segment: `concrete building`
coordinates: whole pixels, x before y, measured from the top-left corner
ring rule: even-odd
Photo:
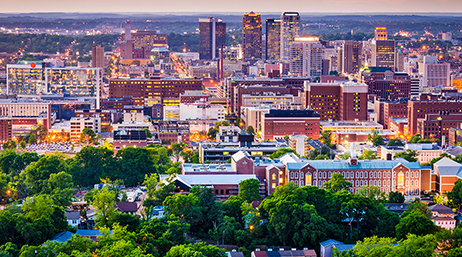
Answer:
[[[218,104],[212,104],[209,102],[199,100],[192,104],[188,104],[180,103],[179,108],[179,120],[215,120],[220,121],[225,120],[225,109],[222,105]]]
[[[388,100],[381,98],[375,98],[374,103],[374,111],[377,115],[378,122],[383,125],[385,129],[390,129],[391,127],[392,118],[407,118],[408,112],[408,98],[403,98],[395,100]]]
[[[333,121],[348,120],[352,121],[356,120],[363,121],[367,121],[367,102],[368,88],[366,84],[350,82],[317,83],[305,82],[305,88],[302,101],[303,103],[303,107],[312,109],[318,113],[322,121],[333,120]]]
[[[322,75],[322,52],[323,46],[317,37],[295,37],[290,45],[289,49],[290,49],[288,62],[290,63],[290,73],[294,75],[314,77]]]
[[[424,56],[422,63],[419,63],[419,73],[421,76],[421,82],[420,86],[424,88],[442,86],[444,87],[451,86],[450,69],[450,63],[439,63],[437,56]]]
[[[74,117],[70,119],[71,130],[70,135],[71,141],[79,141],[80,139],[81,132],[86,128],[90,128],[91,129],[96,133],[100,133],[101,131],[101,118],[99,117],[82,117],[78,116],[80,117]]]
[[[241,116],[241,120],[244,122],[245,126],[252,126],[255,130],[256,132],[261,131],[262,123],[262,114],[267,113],[269,113],[270,108],[265,106],[259,106],[257,107],[243,107],[242,109]]]
[[[386,67],[394,70],[395,66],[395,40],[388,40],[386,28],[384,27],[376,27],[376,31],[375,36],[371,43],[371,66],[382,67]]]
[[[103,47],[100,45],[93,45],[92,48],[92,58],[91,65],[92,67],[105,68],[104,61],[104,47]]]
[[[349,41],[345,41],[343,45],[342,44],[341,54],[342,62],[341,73],[348,74],[355,73],[359,71],[362,66],[362,44],[361,42]]]

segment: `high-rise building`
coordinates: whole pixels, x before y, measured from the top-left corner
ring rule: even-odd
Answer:
[[[342,61],[341,62],[342,66],[341,69],[341,73],[353,73],[358,72],[362,65],[362,44],[361,42],[349,41],[345,41],[341,48]]]
[[[438,63],[438,56],[425,56],[422,63],[419,63],[419,74],[422,76],[421,81],[421,86],[424,87],[449,86],[451,85],[450,76],[450,63]]]
[[[323,45],[319,42],[319,38],[315,37],[296,37],[290,47],[289,64],[290,62],[290,72],[295,75],[308,76],[314,77],[322,75],[322,53]]]
[[[387,31],[385,27],[376,27],[375,33],[375,37],[371,43],[371,66],[380,67],[386,67],[390,68],[394,70],[395,64],[395,40],[388,40]]]
[[[279,19],[268,18],[267,20],[266,18],[266,52],[265,56],[267,60],[278,60],[280,59],[281,25],[281,20]]]
[[[366,67],[361,74],[361,81],[369,86],[369,94],[379,96],[377,97],[391,100],[395,100],[401,98],[406,98],[410,97],[411,87],[411,81],[410,77],[407,73],[401,72],[394,72],[392,69],[384,67]]]
[[[401,50],[402,49],[397,49],[395,55],[395,70],[398,72],[405,72],[404,65],[404,55]]]
[[[280,59],[285,62],[289,62],[290,54],[290,46],[295,37],[299,37],[300,31],[300,17],[298,12],[284,12],[281,16],[281,23],[280,46]]]
[[[216,58],[219,56],[218,51],[221,46],[226,46],[226,23],[223,22],[221,18],[207,17],[209,18],[199,18],[199,49],[200,59],[211,60]]]
[[[259,13],[249,12],[251,13],[245,13],[243,19],[242,38],[243,58],[262,58],[262,21],[261,17]]]
[[[27,64],[7,64],[7,92],[11,94],[28,95],[37,95],[41,93],[46,93],[46,87],[43,80],[44,76],[44,70],[42,67],[42,62],[31,62]]]
[[[104,47],[103,47],[100,45],[93,45],[92,48],[92,67],[95,67],[104,68]]]

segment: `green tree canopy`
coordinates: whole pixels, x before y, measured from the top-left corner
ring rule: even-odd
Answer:
[[[260,181],[256,179],[248,179],[241,181],[239,184],[239,190],[238,197],[239,197],[245,201],[250,202],[248,203],[255,201],[259,201],[262,199],[259,192],[260,188]]]

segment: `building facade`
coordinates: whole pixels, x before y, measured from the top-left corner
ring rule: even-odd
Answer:
[[[226,46],[226,22],[225,24],[221,18],[208,17],[210,18],[199,18],[199,49],[200,59],[208,60],[212,60],[219,57],[218,56],[219,47]]]
[[[261,17],[259,13],[249,12],[251,13],[245,13],[243,19],[242,38],[243,58],[257,58],[262,59],[262,21]]]
[[[266,43],[265,54],[266,60],[271,60],[276,61],[280,59],[281,31],[281,20],[279,19],[269,18],[267,19],[266,20],[266,29],[265,40],[266,38],[265,45]]]
[[[317,37],[295,37],[289,47],[290,52],[289,53],[290,73],[294,75],[303,76],[307,76],[314,77],[322,75],[322,54],[323,46]]]
[[[299,135],[305,135],[308,137],[316,139],[320,136],[320,115],[312,110],[278,110],[272,109],[267,113],[262,113],[262,138],[265,140],[274,140],[280,138],[282,138],[287,135],[291,135],[295,133]]]
[[[298,12],[283,12],[281,16],[281,21],[280,44],[280,60],[284,62],[289,62],[290,56],[290,46],[295,37],[299,37],[300,33],[300,16]]]

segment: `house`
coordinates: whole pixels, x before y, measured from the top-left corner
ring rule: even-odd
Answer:
[[[273,251],[272,249],[268,249],[268,251],[261,251],[257,249],[251,253],[251,257],[280,257],[284,256],[303,257],[317,257],[315,250],[306,248],[302,250],[298,250],[294,248],[291,250],[285,250],[282,248],[278,251]]]
[[[65,215],[67,219],[68,225],[73,226],[71,227],[76,227],[80,225],[80,213],[79,211],[75,211],[67,212],[66,210]]]
[[[138,211],[138,206],[136,202],[117,202],[116,205],[116,209],[122,212],[122,213],[126,213],[134,215],[136,215],[137,209]]]
[[[454,229],[456,226],[456,221],[454,218],[454,213],[451,208],[448,207],[441,204],[437,204],[427,207],[428,210],[432,211],[432,218],[431,218],[435,225],[445,229]]]
[[[354,247],[356,245],[354,244],[345,244],[341,242],[337,241],[333,239],[329,239],[320,243],[320,256],[323,257],[331,257],[333,248],[337,248],[341,254],[342,251],[348,251]]]

